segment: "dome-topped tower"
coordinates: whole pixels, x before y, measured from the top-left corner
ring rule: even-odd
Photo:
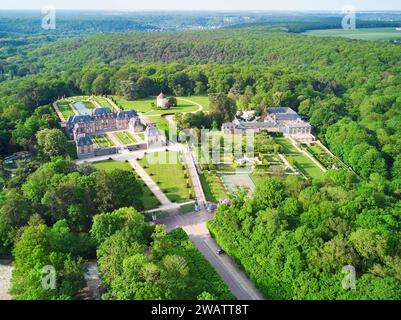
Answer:
[[[167,108],[168,106],[168,98],[161,92],[157,98],[157,107],[160,108]]]

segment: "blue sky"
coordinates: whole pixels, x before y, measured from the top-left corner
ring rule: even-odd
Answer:
[[[59,9],[88,9],[97,10],[101,9],[112,10],[340,10],[346,5],[352,5],[358,10],[401,10],[401,1],[399,0],[310,0],[237,0],[140,0],[0,0],[0,9],[32,9],[39,10],[44,6],[51,5]]]

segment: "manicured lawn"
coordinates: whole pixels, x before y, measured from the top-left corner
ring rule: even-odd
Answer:
[[[208,96],[190,96],[186,97],[179,97],[183,99],[192,101],[197,103],[203,106],[203,111],[208,111],[209,109],[209,100]]]
[[[102,107],[107,107],[111,109],[112,109],[112,107],[109,102],[105,99],[100,97],[96,97],[91,99],[95,101]]]
[[[132,171],[133,169],[131,165],[129,163],[112,160],[106,160],[102,161],[94,162],[93,165],[99,170],[112,171],[116,169],[119,169],[128,171]]]
[[[162,152],[154,153],[148,156],[146,155],[141,159],[138,160],[139,163],[147,172],[171,201],[180,203],[191,200],[190,193],[193,195],[193,191],[192,186],[188,189],[187,182],[191,184],[190,177],[184,177],[184,171],[180,162],[179,153],[171,151],[167,152]],[[156,157],[153,159],[167,159],[167,161],[160,161],[154,164],[150,157]],[[168,160],[172,158],[172,162]]]
[[[315,163],[306,156],[304,155],[295,155],[297,156],[292,156],[295,162],[297,168],[301,171],[306,175],[314,179],[321,179],[324,173]]]
[[[163,117],[159,116],[150,116],[149,118],[154,122],[159,129],[163,132],[168,129],[169,125],[168,121]]]
[[[401,31],[397,31],[393,26],[389,28],[358,28],[354,30],[335,29],[319,30],[313,30],[305,32],[304,34],[313,36],[326,37],[344,37],[352,39],[365,40],[397,40],[401,39]]]
[[[160,204],[158,200],[150,190],[144,183],[140,177],[136,174],[132,167],[129,163],[116,161],[112,160],[107,160],[103,161],[99,161],[92,164],[99,170],[112,171],[116,169],[119,169],[133,172],[138,180],[142,185],[143,192],[142,201],[145,211],[148,210],[156,209]]]
[[[122,144],[126,145],[133,144],[137,142],[133,136],[127,131],[122,131],[124,132],[117,132],[113,134]]]
[[[207,201],[216,202],[223,198],[227,197],[227,193],[222,182],[220,178],[216,173],[204,171],[204,174],[199,176],[205,196],[207,200]]]
[[[151,115],[166,114],[182,112],[192,112],[197,110],[198,106],[188,102],[180,100],[177,101],[177,106],[173,108],[169,109],[162,109],[156,107],[156,97],[153,97],[131,101],[127,101],[122,97],[117,96],[113,96],[113,99],[118,103],[116,104],[127,110],[131,109]]]
[[[110,138],[105,134],[102,135],[94,136],[92,138],[95,144],[100,148],[105,148],[114,146],[114,144]]]
[[[69,117],[75,115],[75,114],[71,108],[70,105],[70,101],[68,100],[64,100],[60,102],[59,101],[58,106],[60,111],[65,119],[66,120],[68,120]]]
[[[93,102],[89,101],[81,101],[87,109],[95,109],[95,106]]]
[[[279,138],[274,138],[277,144],[281,145],[283,147],[284,151],[285,154],[289,154],[300,153],[299,150],[296,149],[289,139],[288,139],[284,137],[277,137]]]
[[[251,175],[251,179],[252,179],[256,186],[264,180],[264,179],[269,175],[265,174],[252,173]]]

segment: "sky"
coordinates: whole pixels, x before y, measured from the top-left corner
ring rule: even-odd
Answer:
[[[258,10],[268,10],[313,11],[330,10],[341,11],[347,5],[353,5],[358,11],[375,10],[401,10],[401,0],[293,0],[145,0],[45,0],[0,0],[0,10],[5,9],[27,9],[40,10],[45,6],[53,6],[57,9],[80,10],[128,10],[132,11],[155,10],[249,10],[253,11]]]

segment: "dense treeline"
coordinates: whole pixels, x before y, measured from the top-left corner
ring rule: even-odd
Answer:
[[[195,300],[201,295],[207,293],[216,299],[232,299],[233,297],[221,279],[188,238],[183,229],[177,229],[167,234],[165,226],[161,225],[154,227],[144,222],[142,215],[129,208],[123,208],[111,213],[103,214],[95,216],[91,233],[98,243],[97,256],[102,279],[107,288],[107,292],[103,295],[103,299],[134,300],[169,300],[173,299],[188,300]]]
[[[0,256],[9,255],[20,229],[26,226],[34,214],[39,214],[45,223],[50,226],[63,219],[72,231],[78,234],[88,232],[92,224],[92,217],[99,213],[112,211],[121,207],[133,207],[139,210],[144,208],[141,200],[142,186],[136,179],[133,173],[117,170],[108,173],[104,171],[96,171],[94,167],[89,165],[76,166],[72,161],[57,157],[39,167],[38,163],[28,160],[18,162],[16,171],[8,182],[8,186],[0,212]]]
[[[264,294],[272,299],[401,299],[401,215],[401,202],[390,195],[382,178],[377,174],[368,182],[358,183],[352,173],[344,171],[330,171],[321,183],[307,183],[296,177],[290,177],[286,179],[267,178],[258,186],[251,199],[247,199],[244,191],[233,198],[230,206],[220,206],[215,217],[209,224],[209,228],[223,249],[237,260]],[[352,265],[356,272],[356,289],[345,290],[342,285],[347,272],[343,273],[343,266]]]

